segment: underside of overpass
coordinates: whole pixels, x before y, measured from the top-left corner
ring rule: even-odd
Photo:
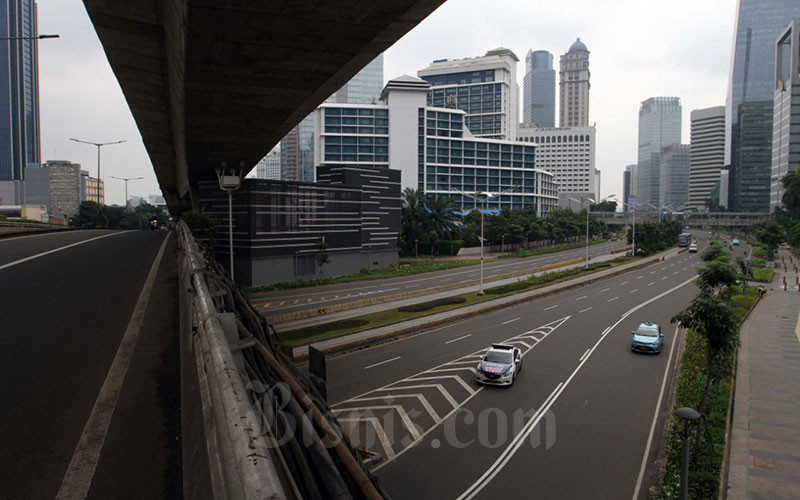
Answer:
[[[173,0],[83,0],[140,131],[161,188],[173,214],[192,207],[191,193],[199,180],[216,178],[215,170],[223,166],[247,172],[296,124],[376,57],[442,4],[442,0]]]

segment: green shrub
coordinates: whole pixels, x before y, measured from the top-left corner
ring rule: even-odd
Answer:
[[[774,269],[765,269],[767,268],[761,269],[757,268],[755,269],[751,269],[751,274],[753,282],[754,281],[767,283],[771,281],[774,273]]]
[[[766,264],[766,260],[762,258],[757,258],[755,259],[751,259],[749,262],[749,266],[752,268],[765,268]]]
[[[352,328],[357,328],[368,324],[369,321],[359,318],[351,318],[330,323],[323,324],[298,330],[286,332],[279,335],[281,341],[290,341],[299,338],[312,338],[315,336],[332,331],[341,330]]]
[[[440,306],[447,305],[460,304],[465,302],[466,298],[458,296],[453,297],[447,297],[426,302],[399,307],[397,311],[406,312],[420,312],[429,310]]]

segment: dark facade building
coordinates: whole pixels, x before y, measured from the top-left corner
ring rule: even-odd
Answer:
[[[735,27],[733,63],[731,69],[726,110],[726,163],[731,164],[728,207],[733,211],[768,212],[770,204],[770,180],[772,156],[772,127],[775,74],[775,42],[782,31],[792,19],[800,17],[800,3],[796,0],[739,0]]]
[[[233,194],[235,280],[240,284],[257,285],[358,273],[362,269],[389,267],[398,262],[397,241],[400,228],[400,171],[383,168],[337,166],[319,166],[317,170],[317,183],[308,183],[255,179],[243,179],[241,188]],[[200,203],[204,211],[219,221],[214,249],[220,261],[228,260],[228,206],[227,193],[220,190],[216,181],[200,182]],[[323,263],[325,254],[329,262]]]
[[[38,167],[40,162],[39,96],[38,91],[38,52],[36,40],[10,40],[0,42],[0,180],[23,180],[25,167]],[[0,0],[0,38],[37,37],[37,8],[34,0]]]
[[[546,50],[529,51],[525,60],[526,71],[523,81],[523,123],[532,124],[538,127],[555,127],[556,74],[553,68],[553,55]]]

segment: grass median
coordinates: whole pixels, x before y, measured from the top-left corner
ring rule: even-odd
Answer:
[[[550,272],[535,276],[506,285],[485,289],[485,296],[473,292],[444,298],[379,312],[348,319],[280,333],[281,344],[293,347],[363,331],[449,310],[459,308],[534,289],[569,279],[593,273],[603,269],[618,266],[633,260],[629,257],[619,257],[615,260],[591,264],[586,268],[581,267]]]
[[[519,250],[513,253],[502,254],[497,257],[500,258],[517,258],[534,256],[586,247],[586,241],[581,241],[568,244],[551,247],[542,248],[527,250]],[[589,246],[600,244],[609,241],[608,239],[598,239],[589,241]]]

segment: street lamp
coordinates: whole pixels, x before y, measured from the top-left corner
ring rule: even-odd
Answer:
[[[233,231],[232,206],[232,192],[239,189],[241,185],[241,172],[237,175],[234,169],[231,169],[229,174],[225,175],[225,162],[223,162],[221,169],[215,169],[218,179],[220,189],[228,193],[228,213],[229,235],[229,263],[231,280],[235,280],[234,275]]]
[[[76,142],[86,144],[93,145],[97,147],[97,179],[98,183],[97,194],[97,200],[99,204],[100,202],[99,188],[100,184],[100,167],[101,163],[100,160],[101,156],[100,154],[100,150],[102,146],[120,144],[128,141],[122,140],[113,142],[99,143],[70,138],[70,140]]]
[[[453,189],[453,191],[470,198],[476,201],[476,203],[480,201],[479,196],[483,196],[483,210],[479,210],[481,217],[481,230],[480,241],[481,245],[480,268],[480,289],[477,295],[484,295],[485,293],[483,289],[484,279],[484,212],[486,209],[486,203],[489,199],[500,196],[518,188],[514,186],[498,193],[480,192],[475,192],[469,193]]]
[[[673,414],[684,421],[684,431],[681,438],[682,447],[681,458],[680,500],[687,500],[688,496],[688,471],[689,449],[689,430],[690,426],[693,422],[701,417],[701,414],[692,408],[682,407],[673,411]]]
[[[128,182],[134,180],[140,180],[144,178],[142,177],[130,178],[122,178],[120,177],[110,176],[115,179],[122,180],[125,182],[125,207],[127,208],[129,204],[128,201]]]
[[[622,202],[624,206],[628,207],[628,209],[632,211],[633,215],[632,236],[632,247],[633,245],[632,254],[634,258],[636,255],[636,210],[637,204],[635,201],[631,204],[626,203]],[[648,204],[650,203],[645,203]]]
[[[589,207],[588,205],[586,208],[586,239],[585,262],[585,267],[588,267],[589,255]],[[595,203],[594,199],[587,197],[581,196],[580,200],[575,199],[570,197],[569,200],[574,201],[578,203],[583,207],[584,201],[588,201],[591,203]]]

